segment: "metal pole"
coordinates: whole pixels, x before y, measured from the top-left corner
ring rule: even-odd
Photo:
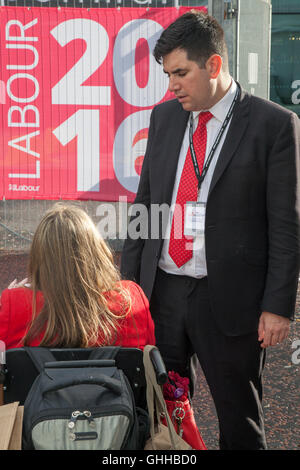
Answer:
[[[239,81],[239,67],[240,45],[240,0],[237,0],[237,7],[236,26],[236,81]]]
[[[208,0],[208,13],[216,19],[223,28],[224,20],[224,0]]]

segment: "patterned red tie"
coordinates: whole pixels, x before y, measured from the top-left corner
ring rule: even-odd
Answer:
[[[189,147],[186,157],[178,189],[175,210],[174,212],[170,236],[169,253],[175,264],[180,267],[192,258],[193,253],[192,244],[193,237],[187,237],[183,234],[184,220],[184,209],[187,201],[197,201],[198,181],[195,172]],[[214,116],[209,112],[204,112],[199,114],[198,125],[193,135],[193,143],[198,164],[200,175],[202,172],[205,156],[207,140],[207,136],[206,123]]]

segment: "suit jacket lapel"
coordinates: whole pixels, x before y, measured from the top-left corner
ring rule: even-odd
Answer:
[[[241,140],[244,136],[244,134],[248,125],[249,115],[249,95],[243,91],[242,92],[239,101],[236,103],[231,122],[224,142],[218,159],[212,179],[209,191],[209,196],[231,160]]]

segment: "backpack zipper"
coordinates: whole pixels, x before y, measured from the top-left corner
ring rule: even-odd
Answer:
[[[87,419],[89,424],[91,427],[95,427],[95,422],[90,411],[88,410],[82,412],[78,410],[71,412],[71,417],[69,423],[68,422],[68,427],[69,429],[73,429],[75,427],[77,420],[79,417],[83,417]]]

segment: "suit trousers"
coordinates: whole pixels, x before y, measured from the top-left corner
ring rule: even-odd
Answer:
[[[262,406],[262,375],[265,358],[265,351],[260,347],[257,331],[241,336],[226,336],[216,327],[210,305],[207,278],[197,279],[186,276],[179,276],[166,273],[158,268],[153,293],[151,298],[150,309],[155,325],[156,343],[163,357],[167,370],[173,370],[184,376],[188,376],[194,385],[195,376],[191,368],[191,360],[196,353],[214,401],[219,422],[219,444],[221,450],[253,450],[266,449],[266,444]]]

